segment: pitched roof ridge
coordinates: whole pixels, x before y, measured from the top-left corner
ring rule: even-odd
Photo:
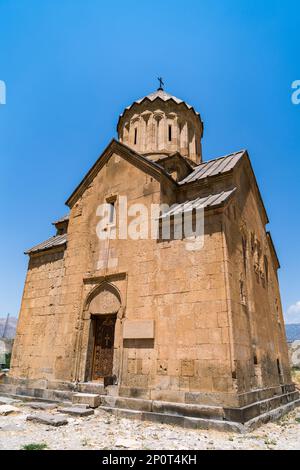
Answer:
[[[241,150],[227,154],[222,156],[216,157],[212,159],[205,161],[202,162],[194,168],[194,171],[202,165],[204,165],[215,161],[224,159],[230,157],[232,157],[238,154],[246,152],[246,149],[241,149]]]
[[[99,164],[101,164],[102,159],[110,150],[114,153],[114,147],[119,147],[125,150],[133,157],[138,158],[142,162],[149,167],[158,171],[165,176],[170,180],[176,185],[178,184],[166,170],[162,166],[155,162],[149,159],[137,152],[127,145],[113,138],[106,147],[92,166],[84,176],[74,190],[67,200],[66,205],[70,205],[71,201],[75,196],[85,182],[91,178],[93,179],[98,170],[97,169]]]
[[[179,203],[177,203],[175,207],[172,207],[164,213],[159,216],[159,219],[163,219],[163,218],[184,212],[190,212],[190,207],[197,202],[201,202],[200,207],[206,208],[211,207],[217,206],[227,201],[236,190],[236,186],[225,191],[224,190],[217,193],[212,193],[208,195],[204,196],[198,196],[194,199],[189,200]],[[219,200],[217,199],[221,199],[219,203],[215,203]]]
[[[225,173],[232,170],[233,168],[243,156],[243,155],[247,154],[247,150],[241,150],[236,152],[204,162],[195,167],[193,171],[179,182],[179,185],[183,186],[182,185],[202,179],[210,177],[216,176],[222,173]]]

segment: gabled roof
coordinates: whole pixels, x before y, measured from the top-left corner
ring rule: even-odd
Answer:
[[[160,216],[160,220],[170,216],[175,216],[181,213],[186,213],[190,212],[194,209],[205,208],[203,209],[214,208],[218,207],[221,205],[231,197],[236,190],[235,186],[232,189],[218,193],[209,195],[205,197],[199,197],[193,200],[189,200],[182,203],[178,204],[173,207],[168,211],[164,213]]]
[[[82,194],[84,191],[91,183],[95,177],[113,153],[118,152],[118,155],[135,164],[142,169],[150,171],[154,176],[159,177],[163,175],[169,179],[175,186],[177,183],[163,167],[136,152],[131,148],[124,144],[114,139],[113,138],[104,151],[73,192],[66,202],[66,203],[70,208]]]
[[[238,162],[243,156],[246,152],[245,149],[237,152],[202,163],[194,168],[193,172],[181,181],[179,183],[180,185],[200,180],[210,176],[214,176],[231,171]]]
[[[54,236],[43,242],[37,245],[26,251],[25,250],[25,254],[31,254],[40,252],[45,251],[52,248],[62,246],[66,244],[67,242],[67,234],[62,234],[64,235],[58,235]]]
[[[57,220],[53,222],[52,221],[52,225],[57,225],[68,221],[69,219],[69,214],[67,214],[63,216]]]

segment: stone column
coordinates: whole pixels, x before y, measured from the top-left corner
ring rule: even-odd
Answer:
[[[186,121],[185,121],[182,128],[181,135],[181,143],[180,147],[181,153],[183,156],[188,156],[188,125]]]
[[[151,113],[147,112],[146,112],[142,114],[142,144],[140,149],[142,152],[146,152],[150,149],[151,145],[150,146],[151,138],[150,140],[151,128],[151,123],[150,119]]]
[[[196,154],[195,137],[195,133],[193,128],[191,126],[189,129],[189,158],[194,161],[196,161]]]
[[[180,153],[181,149],[181,137],[182,123],[177,117],[176,124],[176,137],[177,149]]]
[[[154,118],[156,125],[155,140],[154,151],[157,151],[162,148],[163,142],[163,119],[162,121],[163,116],[162,113],[156,113],[155,115],[154,113]]]
[[[130,127],[128,122],[126,122],[123,127],[122,132],[122,138],[120,139],[124,144],[128,144],[129,138],[129,127]]]
[[[166,148],[166,118],[164,114],[162,117],[161,115],[159,126],[159,137],[158,146],[158,150],[162,150]]]

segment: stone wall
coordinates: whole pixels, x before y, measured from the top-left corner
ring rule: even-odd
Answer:
[[[265,216],[259,201],[249,167],[231,177],[215,179],[213,184],[194,185],[179,191],[166,175],[158,175],[149,168],[136,165],[119,155],[113,154],[71,208],[69,224],[67,249],[33,256],[30,261],[25,287],[12,364],[12,376],[17,377],[70,381],[89,380],[91,361],[91,313],[96,304],[101,308],[101,302],[96,300],[98,295],[107,298],[103,291],[112,293],[119,300],[115,335],[113,372],[117,379],[120,394],[154,399],[233,406],[239,406],[238,395],[258,388],[275,387],[290,380],[275,262],[265,230]],[[96,212],[99,205],[114,198],[117,210],[121,197],[126,195],[129,205],[142,202],[149,210],[152,203],[183,201],[198,196],[234,187],[241,188],[224,208],[205,211],[204,248],[197,251],[187,251],[185,239],[168,241],[152,239],[99,240],[96,229],[100,219]],[[126,322],[138,333],[123,333]],[[268,260],[268,269],[261,260]],[[139,321],[143,327],[135,328]]]
[[[52,378],[55,372],[55,362],[60,353],[61,344],[64,340],[65,325],[58,321],[58,316],[63,313],[62,296],[62,281],[64,274],[64,250],[53,250],[53,251],[31,257],[28,268],[21,306],[11,364],[11,375],[16,377],[33,378]]]
[[[230,308],[232,313],[233,337],[233,346],[235,361],[235,373],[237,388],[240,393],[259,388],[276,387],[283,383],[290,383],[291,379],[288,360],[284,323],[281,306],[277,275],[277,262],[272,252],[265,228],[267,220],[256,189],[250,167],[246,165],[236,173],[236,185],[239,189],[238,193],[224,214],[224,232],[226,240],[228,264],[228,274],[230,286]]]

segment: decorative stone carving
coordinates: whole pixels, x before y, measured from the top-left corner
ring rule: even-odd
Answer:
[[[203,126],[199,114],[180,100],[165,93],[158,91],[149,99],[139,100],[129,107],[125,109],[119,120],[118,127],[118,134],[120,139],[139,153],[145,154],[149,158],[154,159],[177,152],[193,161],[197,163],[201,163],[201,140],[203,132]],[[124,127],[130,125],[125,131]],[[168,130],[171,125],[171,131]]]
[[[114,292],[109,289],[104,289],[95,296],[90,303],[89,308],[89,314],[100,314],[117,313],[121,306],[120,300],[119,299]]]

